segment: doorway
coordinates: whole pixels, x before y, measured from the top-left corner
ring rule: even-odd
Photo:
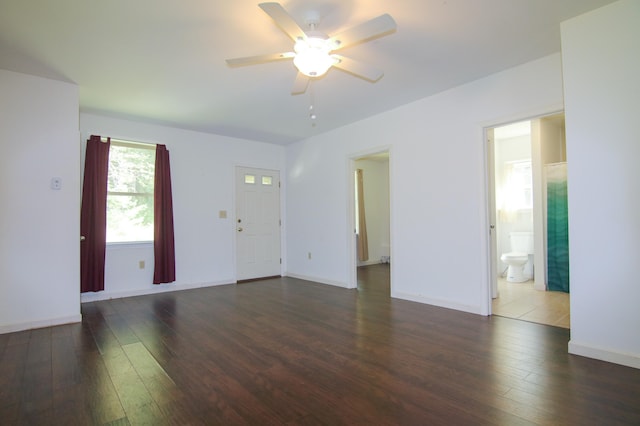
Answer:
[[[280,180],[278,171],[243,167],[236,167],[236,256],[237,280],[240,281],[281,275],[281,259]]]
[[[547,194],[552,169],[566,169],[566,155],[564,129],[564,113],[558,113],[485,129],[487,144],[488,197],[490,224],[490,250],[491,312],[496,315],[569,328],[568,253],[565,262],[561,262],[560,269],[566,268],[566,292],[557,290],[555,284],[557,269],[547,261],[549,251],[553,252],[554,237],[550,240],[550,221]],[[558,259],[554,254],[552,264]]]
[[[372,274],[382,273],[387,275],[385,288],[377,289],[384,292],[389,297],[391,293],[390,273],[392,259],[391,254],[390,205],[389,162],[390,158],[389,151],[382,151],[353,158],[351,172],[349,179],[352,190],[352,207],[349,220],[353,223],[352,246],[352,253],[353,283],[352,287],[360,288],[366,277]]]

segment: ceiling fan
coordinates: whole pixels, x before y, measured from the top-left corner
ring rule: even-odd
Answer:
[[[261,55],[230,59],[225,60],[229,66],[239,66],[250,65],[279,60],[291,59],[298,70],[291,94],[300,94],[305,92],[309,83],[310,79],[322,77],[332,66],[374,83],[383,76],[384,72],[361,62],[332,52],[388,34],[396,29],[396,23],[388,13],[382,15],[330,37],[316,29],[320,19],[317,13],[309,13],[305,22],[309,27],[308,31],[303,30],[292,17],[278,2],[267,2],[258,4],[294,42],[293,51],[281,53]]]

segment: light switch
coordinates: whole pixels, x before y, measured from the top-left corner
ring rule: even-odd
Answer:
[[[227,217],[227,211],[225,210],[220,210],[219,213],[219,218],[224,219],[228,218]]]

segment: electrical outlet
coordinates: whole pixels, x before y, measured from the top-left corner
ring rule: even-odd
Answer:
[[[144,269],[145,267],[145,262],[144,260],[140,260],[139,263],[139,269]]]
[[[62,179],[59,177],[52,177],[50,183],[50,188],[53,190],[60,190],[62,187]]]

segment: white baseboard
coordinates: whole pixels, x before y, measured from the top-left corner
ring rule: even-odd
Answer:
[[[534,289],[540,291],[547,291],[546,287],[545,287],[544,283],[538,284],[540,283],[534,282]]]
[[[358,267],[363,266],[368,266],[381,264],[380,260],[367,260],[369,261],[358,262]]]
[[[344,288],[349,288],[346,283],[337,281],[328,280],[321,278],[292,273],[287,273],[285,276],[298,279],[315,282]]]
[[[206,283],[184,284],[165,284],[155,285],[152,287],[142,289],[112,292],[106,291],[81,293],[81,303],[85,303],[106,300],[129,297],[177,291],[222,285],[235,284],[235,281],[229,281],[212,282]]]
[[[10,333],[15,332],[33,329],[55,326],[73,323],[77,323],[82,321],[82,315],[74,315],[70,316],[29,322],[13,324],[2,326],[0,326],[0,334]]]
[[[400,292],[392,291],[391,297],[426,304],[470,313],[479,315],[483,315],[480,308],[481,307],[461,304],[445,300],[429,298],[424,296]]]
[[[640,356],[632,354],[621,353],[606,349],[578,343],[570,339],[568,346],[568,352],[572,354],[600,360],[608,362],[622,365],[638,369],[640,369]]]

